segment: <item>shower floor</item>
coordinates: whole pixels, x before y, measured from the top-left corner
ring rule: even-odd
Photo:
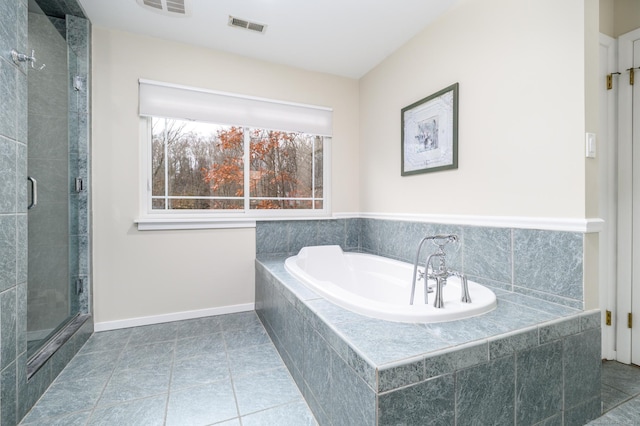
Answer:
[[[255,313],[247,312],[155,325],[95,333],[54,382],[24,419],[20,425],[185,425],[251,426],[256,425],[303,426],[317,424]],[[605,414],[589,425],[640,425],[640,368],[612,362],[603,362],[602,392]]]
[[[23,420],[21,425],[219,425],[223,426],[278,425],[316,425],[315,420],[255,313],[247,312],[192,320],[95,333],[62,372]]]

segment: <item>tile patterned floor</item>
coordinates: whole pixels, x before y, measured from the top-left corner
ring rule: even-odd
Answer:
[[[94,334],[22,421],[21,425],[167,425],[210,425],[233,426],[276,425],[316,425],[316,422],[255,313],[249,312],[104,332]]]
[[[242,313],[97,333],[93,335],[22,421],[23,426],[156,425],[166,426],[199,425],[240,426],[309,426],[317,424],[255,313]],[[640,368],[612,362],[603,362],[602,392],[605,415],[588,424],[595,426],[626,425],[640,425]]]
[[[611,361],[605,361],[603,364],[602,377],[602,388],[603,410],[606,414],[588,424],[591,426],[634,425],[640,425],[640,367],[626,365]]]

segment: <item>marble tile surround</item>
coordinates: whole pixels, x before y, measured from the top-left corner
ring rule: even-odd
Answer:
[[[437,324],[402,324],[370,319],[342,309],[324,300],[286,273],[282,264],[287,255],[263,256],[256,261],[256,310],[275,345],[319,423],[323,425],[359,425],[424,424],[424,419],[434,419],[435,424],[489,424],[500,418],[507,424],[529,424],[558,420],[560,424],[583,424],[600,415],[600,315],[598,311],[585,312],[520,295],[514,300],[508,292],[499,292],[498,308],[491,313],[473,319]]]
[[[449,225],[357,218],[353,219],[259,222],[257,227],[256,310],[291,373],[321,425],[344,424],[362,425],[423,424],[424,419],[433,419],[433,424],[482,424],[501,419],[507,424],[583,424],[600,415],[600,312],[583,313],[582,276],[583,235],[579,233]],[[413,263],[415,249],[423,235],[455,233],[462,237],[460,246],[448,252],[450,265],[468,274],[470,278],[493,288],[499,299],[497,310],[480,317],[448,323],[423,325],[393,323],[366,318],[342,309],[319,297],[284,271],[283,260],[306,245],[338,244],[346,251],[367,252]]]
[[[413,263],[419,242],[424,236],[439,234],[457,234],[460,238],[460,244],[447,248],[448,263],[452,268],[466,273],[470,279],[491,287],[531,296],[578,309],[582,309],[584,304],[583,285],[583,234],[574,232],[449,225],[430,223],[359,218],[347,219],[258,222],[256,230],[256,244],[257,254],[296,254],[302,247],[311,245],[334,244],[340,245],[345,251],[359,251]],[[421,257],[426,257],[426,250]]]

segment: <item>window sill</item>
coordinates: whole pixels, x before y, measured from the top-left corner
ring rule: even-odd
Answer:
[[[232,219],[210,218],[140,218],[134,221],[137,225],[138,231],[171,230],[184,230],[207,229],[222,229],[245,228],[255,228],[256,224],[256,219],[242,219],[236,218]]]
[[[255,228],[257,221],[303,220],[313,220],[334,219],[330,214],[322,213],[323,214],[305,215],[286,214],[276,215],[271,215],[267,214],[259,217],[254,216],[245,218],[237,217],[185,216],[187,215],[176,216],[168,215],[169,217],[156,216],[150,217],[141,217],[133,221],[137,224],[138,231],[175,230],[216,229],[232,229]]]

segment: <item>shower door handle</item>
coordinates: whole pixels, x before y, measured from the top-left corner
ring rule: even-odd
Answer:
[[[37,205],[37,181],[34,177],[28,176],[27,179],[31,184],[31,201],[28,206],[28,209],[31,209]]]

